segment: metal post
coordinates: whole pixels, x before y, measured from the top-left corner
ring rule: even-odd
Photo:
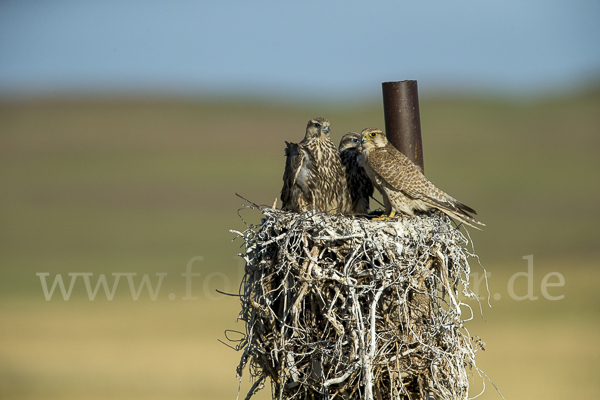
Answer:
[[[384,111],[386,135],[389,141],[400,151],[424,170],[421,132],[417,84],[417,80],[407,80],[396,82],[383,82],[382,84]]]

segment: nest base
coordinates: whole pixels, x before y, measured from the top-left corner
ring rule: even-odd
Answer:
[[[445,215],[402,216],[390,221],[375,221],[362,218],[311,212],[293,213],[261,207],[264,216],[259,226],[251,226],[243,233],[237,232],[245,241],[245,275],[242,287],[240,319],[246,322],[246,337],[241,346],[243,353],[237,370],[240,377],[247,366],[256,382],[248,394],[248,399],[270,377],[274,399],[357,399],[466,399],[468,395],[468,371],[475,366],[475,355],[480,343],[464,327],[463,308],[471,308],[460,300],[461,295],[476,298],[468,286],[470,269],[468,261],[467,240]]]

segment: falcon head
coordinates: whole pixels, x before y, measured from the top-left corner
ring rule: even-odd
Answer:
[[[362,140],[362,146],[363,150],[369,150],[373,148],[379,147],[383,147],[388,143],[387,139],[384,133],[380,130],[376,128],[366,128],[361,132]]]
[[[330,124],[328,120],[322,117],[319,117],[312,119],[308,122],[306,130],[306,139],[322,139],[328,136],[330,131]]]
[[[342,137],[339,146],[339,152],[350,149],[354,149],[358,150],[361,145],[362,136],[360,134],[353,132],[349,132]]]

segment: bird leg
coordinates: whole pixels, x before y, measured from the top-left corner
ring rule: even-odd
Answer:
[[[395,217],[395,212],[393,209],[387,217],[385,214],[384,214],[379,217],[374,218],[371,220],[384,221],[388,221]]]

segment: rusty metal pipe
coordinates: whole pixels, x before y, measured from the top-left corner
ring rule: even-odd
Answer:
[[[384,112],[386,135],[389,141],[400,151],[404,154],[423,170],[424,168],[420,119],[417,84],[417,80],[406,80],[397,82],[383,82],[382,85]]]

